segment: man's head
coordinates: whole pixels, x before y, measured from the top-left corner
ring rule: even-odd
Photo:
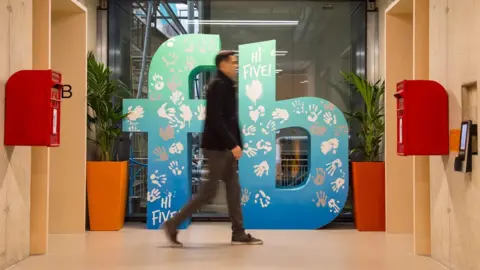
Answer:
[[[232,79],[236,77],[238,65],[237,57],[236,57],[234,52],[232,51],[222,51],[217,54],[217,55],[215,59],[215,62],[217,69],[224,73],[224,74]]]

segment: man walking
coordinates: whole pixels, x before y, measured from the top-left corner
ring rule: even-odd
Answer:
[[[263,241],[245,233],[243,225],[243,216],[240,202],[241,198],[241,192],[237,172],[237,162],[242,156],[242,145],[238,115],[238,98],[234,80],[237,75],[238,61],[233,51],[221,51],[214,60],[217,68],[217,75],[210,84],[207,91],[207,104],[205,125],[202,140],[202,147],[208,160],[209,174],[208,181],[204,183],[198,195],[192,200],[172,218],[165,222],[163,227],[169,240],[174,247],[181,247],[182,243],[177,240],[177,227],[197,210],[214,198],[216,194],[219,179],[225,182],[229,215],[232,223],[232,244],[263,244]]]

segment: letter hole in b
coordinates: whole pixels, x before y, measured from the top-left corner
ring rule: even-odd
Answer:
[[[62,74],[51,70],[22,70],[13,74],[6,83],[5,96],[5,124],[4,128],[5,132],[4,141],[4,145],[29,146],[39,146],[56,147],[60,145],[60,130],[61,98],[71,98],[71,86],[62,84]],[[64,92],[70,94],[65,97]]]

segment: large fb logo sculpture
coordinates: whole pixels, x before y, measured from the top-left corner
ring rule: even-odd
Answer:
[[[328,224],[338,216],[346,201],[348,192],[348,127],[342,112],[328,101],[319,98],[309,97],[279,101],[275,101],[276,61],[276,49],[275,40],[243,45],[239,48],[239,111],[244,144],[244,154],[239,164],[245,227],[249,229],[316,229]],[[124,111],[130,113],[123,126],[125,132],[148,132],[148,185],[147,228],[156,230],[166,220],[176,214],[191,197],[191,162],[192,152],[188,134],[202,132],[205,115],[205,101],[191,99],[190,86],[195,75],[206,69],[214,68],[214,58],[220,48],[220,36],[196,34],[178,36],[169,40],[158,49],[151,62],[148,79],[149,99],[124,99]],[[285,188],[276,188],[275,155],[276,130],[289,127],[300,127],[310,131],[309,178],[301,187]],[[181,227],[186,228],[190,222],[185,222]]]

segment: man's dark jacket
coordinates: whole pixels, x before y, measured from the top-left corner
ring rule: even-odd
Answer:
[[[206,117],[202,140],[202,148],[208,150],[216,150],[218,151],[231,150],[237,146],[242,147],[242,141],[240,131],[238,113],[238,97],[234,81],[229,78],[219,70],[216,76],[209,85],[207,89],[207,96]]]

